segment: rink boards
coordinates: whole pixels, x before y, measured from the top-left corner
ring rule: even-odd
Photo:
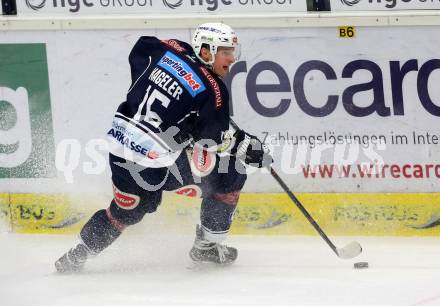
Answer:
[[[236,27],[243,47],[242,57],[232,68],[227,84],[230,88],[233,118],[242,128],[264,140],[271,147],[275,162],[273,166],[327,233],[337,235],[439,235],[437,217],[440,213],[440,127],[438,123],[440,110],[440,61],[438,25],[404,26],[382,22],[379,16],[376,25],[352,27],[356,35],[342,36],[343,31],[334,24],[309,27]],[[48,26],[39,30],[3,31],[0,39],[0,113],[0,146],[0,228],[12,232],[53,233],[77,233],[89,216],[98,209],[107,207],[111,199],[111,180],[107,161],[108,145],[105,138],[115,111],[130,86],[128,53],[141,34],[189,41],[192,33],[187,20],[185,26],[156,28],[118,29],[52,28]],[[238,234],[314,234],[313,229],[269,174],[251,167],[232,230]],[[154,219],[159,226],[192,233],[199,214],[199,201],[168,194]]]
[[[435,236],[440,234],[440,221],[437,216],[440,216],[440,194],[352,194],[336,193],[332,194],[298,193],[298,198],[326,232],[333,235],[419,236]],[[19,233],[52,233],[57,234],[78,233],[81,227],[97,209],[106,207],[110,197],[73,197],[67,194],[0,194],[0,227],[7,231]],[[240,198],[239,205],[235,215],[232,230],[233,234],[280,235],[315,235],[314,230],[297,208],[285,194],[276,193],[243,193]],[[158,227],[190,234],[199,219],[200,200],[170,193],[165,193],[164,199],[153,221]],[[149,223],[152,218],[147,215],[143,222]],[[142,221],[138,226],[142,230]]]

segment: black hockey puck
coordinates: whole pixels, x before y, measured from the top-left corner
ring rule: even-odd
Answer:
[[[358,263],[354,263],[354,268],[357,269],[364,269],[369,267],[369,266],[368,262],[356,262]]]

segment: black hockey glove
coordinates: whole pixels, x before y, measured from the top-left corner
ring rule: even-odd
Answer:
[[[246,164],[260,168],[270,166],[273,162],[272,156],[270,154],[269,148],[264,144],[256,137],[241,130],[237,130],[234,135],[235,139],[235,143],[233,148],[232,148],[230,153],[243,160]]]

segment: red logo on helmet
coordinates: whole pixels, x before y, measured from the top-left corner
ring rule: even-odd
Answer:
[[[123,192],[118,189],[113,185],[113,187],[114,199],[116,203],[120,208],[129,210],[133,209],[138,206],[138,205],[140,201],[140,197],[136,195]]]

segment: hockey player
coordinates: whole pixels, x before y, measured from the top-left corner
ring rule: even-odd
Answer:
[[[237,257],[237,249],[222,244],[228,233],[246,175],[242,162],[261,168],[272,161],[267,148],[255,137],[241,130],[233,130],[230,126],[229,95],[223,81],[240,52],[236,33],[228,26],[221,23],[205,23],[196,28],[191,45],[178,40],[160,40],[155,37],[141,37],[133,48],[129,56],[132,80],[126,99],[118,108],[108,135],[111,148],[109,158],[112,175],[114,198],[107,209],[98,210],[84,226],[80,233],[80,242],[54,263],[58,272],[68,272],[80,270],[88,258],[99,253],[119,237],[125,228],[141,221],[145,214],[155,212],[161,201],[163,191],[169,191],[192,185],[192,193],[201,193],[201,225],[197,226],[194,244],[189,253],[191,260],[224,264],[233,263]]]

